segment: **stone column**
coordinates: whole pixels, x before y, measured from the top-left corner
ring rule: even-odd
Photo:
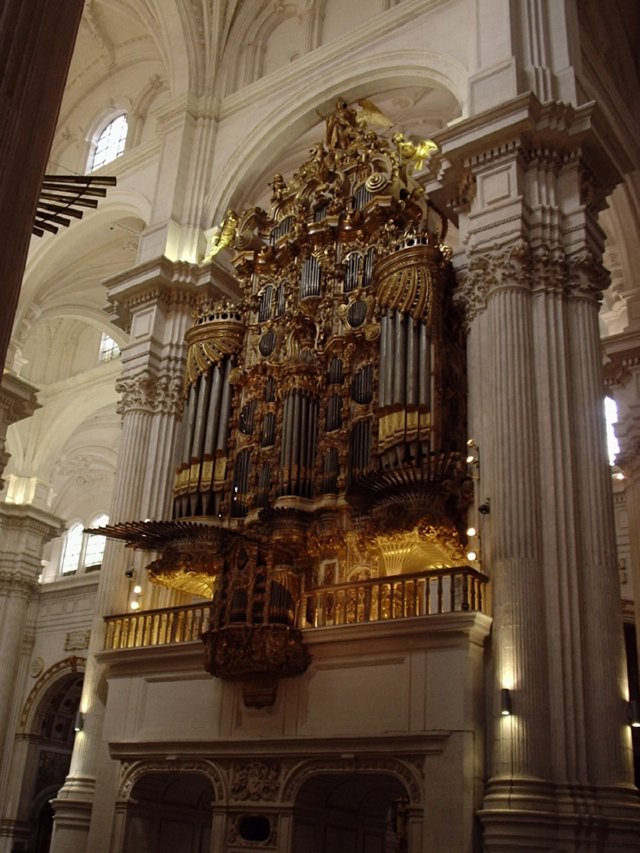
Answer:
[[[630,562],[629,569],[631,574],[635,611],[636,642],[640,654],[640,425],[640,329],[635,322],[627,331],[606,340],[604,348],[607,362],[605,368],[609,386],[613,393],[618,409],[618,422],[615,428],[621,451],[616,458],[616,463],[622,470],[625,476],[625,497],[629,517],[628,526],[629,532]]]
[[[175,441],[181,408],[185,353],[184,336],[192,321],[191,314],[197,300],[210,291],[210,279],[197,266],[160,259],[140,266],[106,282],[108,297],[120,322],[130,331],[130,342],[122,351],[123,374],[117,384],[121,394],[122,436],[110,523],[169,517]],[[106,696],[105,669],[94,657],[103,647],[106,615],[126,611],[129,581],[124,573],[135,561],[121,543],[107,542],[96,602],[96,611],[80,707],[86,717],[83,731],[76,737],[69,775],[53,804],[55,809],[54,832],[51,849],[57,853],[76,853],[80,850],[102,851],[109,848],[118,765],[109,759],[107,743],[102,739]],[[150,590],[140,575],[135,580],[143,585],[142,601],[144,609],[168,604]]]
[[[0,384],[0,491],[4,485],[2,475],[10,457],[5,448],[7,428],[13,423],[31,416],[39,406],[36,397],[37,389],[30,384],[11,373],[6,372],[2,377]]]
[[[3,0],[0,12],[0,153],[3,168],[0,174],[0,232],[3,236],[0,246],[0,267],[3,277],[3,308],[0,318],[0,371],[4,363],[28,252],[32,224],[60,108],[69,65],[84,4],[83,0],[67,0],[63,3],[52,3],[48,0],[34,0],[27,4],[20,0]]]
[[[557,103],[542,104],[528,94],[442,132],[440,171],[432,196],[458,210],[463,253],[458,256],[459,297],[467,312],[470,410],[469,433],[481,448],[477,502],[489,500],[490,513],[481,524],[483,568],[490,575],[493,602],[492,677],[487,683],[492,711],[488,724],[491,764],[481,817],[487,851],[601,849],[634,850],[640,825],[639,803],[632,788],[628,730],[625,724],[622,632],[611,490],[606,455],[597,309],[606,278],[602,265],[603,235],[597,223],[598,212],[619,176],[592,131],[591,106],[574,109]],[[513,714],[504,718],[499,711],[501,689],[509,688]]]
[[[0,773],[0,803],[4,805],[4,793],[11,761],[16,722],[21,708],[15,697],[22,695],[23,685],[20,679],[20,673],[24,660],[23,648],[28,620],[30,603],[37,594],[43,546],[50,539],[62,533],[62,526],[60,520],[46,512],[29,505],[4,504],[0,504],[0,540],[2,547],[0,554],[0,685],[0,752],[3,757]]]

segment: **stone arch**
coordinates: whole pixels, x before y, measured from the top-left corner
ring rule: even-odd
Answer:
[[[130,799],[132,791],[139,780],[150,774],[190,773],[206,776],[211,783],[216,801],[222,801],[226,796],[226,781],[217,767],[211,762],[205,759],[189,758],[172,760],[170,759],[160,760],[144,759],[130,763],[123,763],[117,798],[121,802],[126,802]]]
[[[460,106],[460,115],[467,113],[468,91],[468,71],[459,61],[443,53],[425,49],[421,51],[404,51],[401,55],[391,52],[381,52],[365,59],[357,58],[340,66],[339,74],[328,69],[326,74],[310,78],[303,97],[289,98],[287,86],[282,88],[282,98],[265,119],[247,135],[226,163],[220,163],[215,173],[227,179],[216,182],[204,203],[212,212],[211,221],[220,221],[228,207],[239,209],[256,201],[245,197],[247,187],[251,187],[265,171],[265,152],[285,152],[288,140],[301,136],[318,123],[318,115],[326,116],[332,112],[336,98],[341,94],[349,103],[368,96],[379,87],[388,90],[393,87],[401,88],[407,86],[430,86],[450,92]],[[266,169],[276,167],[273,159]],[[224,136],[224,128],[220,127],[220,136]]]
[[[31,690],[23,706],[17,730],[17,735],[36,735],[40,733],[37,727],[48,700],[60,685],[72,674],[84,674],[86,663],[86,658],[71,655],[55,664],[42,673]]]
[[[172,843],[172,836],[180,838],[180,850],[195,852],[211,848],[211,835],[213,828],[213,803],[219,801],[224,793],[224,782],[218,771],[211,762],[203,759],[180,758],[159,760],[144,759],[123,765],[116,803],[111,844],[111,849],[129,853],[142,849],[168,853],[175,848]]]
[[[326,761],[318,760],[304,763],[291,773],[284,787],[285,798],[291,801],[293,850],[304,849],[312,853],[324,853],[336,849],[363,849],[372,843],[376,849],[407,849],[409,835],[415,840],[422,835],[424,816],[422,790],[413,767],[406,761],[385,757],[348,760],[336,759]]]
[[[293,804],[303,785],[315,776],[329,775],[346,776],[357,774],[388,775],[396,779],[405,790],[411,807],[422,807],[424,799],[423,788],[419,766],[422,761],[420,756],[399,759],[388,756],[378,756],[374,757],[358,757],[349,762],[341,758],[329,759],[312,759],[298,763],[287,772],[282,784],[282,801]]]
[[[16,791],[15,824],[28,839],[29,850],[39,853],[49,849],[53,815],[49,802],[61,787],[69,769],[86,660],[75,656],[70,656],[53,665],[41,674],[24,704],[17,728],[9,773]],[[37,658],[32,666],[41,663]]]

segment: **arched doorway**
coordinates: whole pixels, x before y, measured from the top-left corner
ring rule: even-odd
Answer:
[[[84,674],[72,671],[60,677],[42,699],[35,714],[32,727],[35,735],[31,746],[36,750],[35,765],[35,776],[31,790],[29,809],[29,819],[30,837],[26,853],[47,853],[51,838],[53,813],[49,803],[63,784],[69,769],[75,734],[75,721],[79,706]]]
[[[214,792],[211,780],[203,774],[185,771],[170,772],[149,772],[140,777],[133,786],[126,808],[126,818],[122,853],[209,853],[211,841],[212,807]]]
[[[389,773],[326,773],[313,776],[302,785],[295,800],[292,850],[308,853],[395,853],[408,850],[405,814],[408,803],[407,792],[399,780]]]

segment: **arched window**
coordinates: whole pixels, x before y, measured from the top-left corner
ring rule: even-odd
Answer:
[[[102,333],[101,338],[99,356],[100,362],[110,361],[119,357],[120,353],[120,348],[115,340],[105,333]]]
[[[69,527],[65,537],[60,570],[62,576],[86,572],[96,571],[101,566],[106,543],[106,537],[96,534],[84,533],[85,525],[79,521],[72,523]],[[109,519],[107,514],[101,514],[92,518],[88,528],[98,528],[108,524]]]
[[[91,172],[121,156],[124,152],[128,129],[127,116],[123,113],[110,121],[99,134],[95,140],[89,160],[88,171]]]
[[[84,559],[84,565],[85,571],[89,571],[94,570],[101,565],[106,544],[106,537],[96,534],[90,534],[87,538]],[[108,522],[109,518],[107,514],[103,514],[94,518],[90,524],[90,528],[95,528],[105,526]]]
[[[61,573],[64,575],[77,573],[79,565],[83,542],[83,525],[79,521],[71,525],[68,530],[66,535],[61,566]]]

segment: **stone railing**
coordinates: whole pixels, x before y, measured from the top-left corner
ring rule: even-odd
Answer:
[[[299,611],[299,629],[323,628],[341,625],[360,624],[469,611],[485,612],[485,576],[470,567],[458,567],[415,574],[364,580],[316,588],[304,593]],[[104,618],[107,624],[105,650],[149,647],[198,641],[202,633],[209,628],[213,607],[211,602],[110,616]]]

